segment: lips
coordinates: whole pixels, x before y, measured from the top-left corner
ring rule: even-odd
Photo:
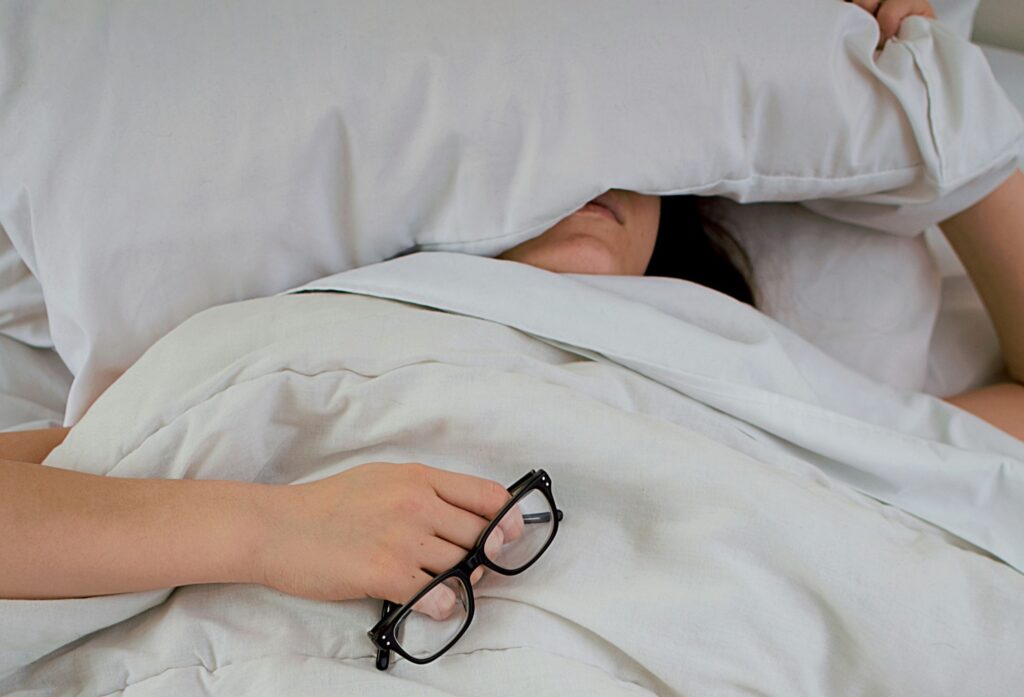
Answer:
[[[624,220],[619,202],[612,192],[608,191],[588,203],[594,204],[610,211],[613,215],[619,224],[624,224]]]
[[[610,209],[602,205],[593,202],[589,202],[575,212],[577,213],[586,213],[596,215],[611,221],[617,222],[614,212]]]

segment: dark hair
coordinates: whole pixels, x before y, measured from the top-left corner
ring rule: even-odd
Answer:
[[[717,222],[701,215],[695,195],[661,196],[660,222],[655,247],[645,275],[671,277],[698,283],[729,295],[736,299],[754,306],[755,300],[751,281],[752,273],[749,259],[741,246],[729,232]]]

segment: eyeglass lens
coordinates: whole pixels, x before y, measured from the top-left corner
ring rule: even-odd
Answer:
[[[431,658],[443,650],[461,631],[468,619],[468,590],[458,576],[447,578],[436,586],[414,605],[415,612],[407,613],[396,627],[395,635],[400,646],[413,657],[424,659]],[[485,555],[500,569],[514,572],[533,561],[542,551],[554,532],[555,513],[543,491],[533,489],[507,511],[484,543]]]
[[[533,489],[505,514],[490,534],[484,545],[485,554],[494,565],[506,571],[516,571],[533,561],[542,551],[554,532],[554,512],[548,499],[540,489]]]
[[[459,577],[448,577],[419,600],[414,607],[415,612],[409,612],[397,626],[395,633],[398,642],[405,651],[416,658],[429,658],[441,651],[457,636],[468,620],[468,591]]]

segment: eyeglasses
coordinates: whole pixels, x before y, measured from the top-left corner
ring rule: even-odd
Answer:
[[[481,565],[507,576],[519,574],[536,562],[553,540],[564,514],[556,506],[551,490],[551,479],[543,469],[527,473],[508,488],[511,497],[485,529],[475,545],[458,565],[436,577],[402,606],[383,600],[381,619],[367,634],[377,648],[376,668],[386,671],[390,662],[390,652],[394,651],[415,664],[426,664],[438,658],[454,645],[467,629],[474,615],[474,598],[470,576]],[[413,609],[432,608],[443,619],[435,620]]]

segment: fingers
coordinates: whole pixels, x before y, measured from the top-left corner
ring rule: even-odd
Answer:
[[[499,560],[503,544],[505,539],[501,526],[499,525],[490,533],[485,541],[484,548],[484,552],[487,557],[493,561]]]
[[[429,467],[426,470],[427,480],[441,499],[452,505],[486,518],[491,519],[509,499],[509,495],[503,486],[495,481]]]
[[[876,16],[880,29],[879,49],[887,41],[897,35],[903,20],[910,16],[916,15],[936,19],[935,14],[929,0],[847,0]]]
[[[473,547],[488,524],[489,520],[461,508],[452,505],[444,501],[440,501],[434,512],[434,534],[443,539],[462,548],[464,553]]]
[[[393,506],[395,520],[402,523],[405,544],[399,543],[401,550],[394,564],[388,562],[389,572],[383,571],[377,576],[390,579],[385,597],[399,603],[406,603],[433,581],[434,577],[458,565],[479,539],[482,532],[511,497],[506,489],[495,481],[438,469],[417,463],[404,463],[400,479],[409,485]],[[446,619],[463,605],[461,583],[446,579],[414,604],[413,610],[437,620]],[[485,547],[490,557],[497,556],[508,534],[521,535],[522,520],[517,510],[507,521],[503,520]],[[484,575],[484,567],[479,567],[470,575],[470,583],[474,584]],[[432,489],[437,498],[424,497],[423,488],[424,483]]]
[[[509,542],[519,538],[524,531],[525,525],[519,502],[508,510],[502,517],[498,524],[502,531],[505,541]]]
[[[466,557],[466,550],[459,546],[437,537],[431,537],[420,541],[419,546],[419,554],[417,560],[423,570],[428,572],[432,575],[437,575],[447,571],[461,562]]]
[[[881,0],[847,0],[848,2],[853,1],[851,2],[872,14],[874,14],[882,3]]]
[[[460,581],[453,580],[440,583],[436,586],[413,606],[414,611],[419,612],[439,621],[447,619],[456,613],[460,603],[458,596],[462,594]]]
[[[399,605],[407,603],[411,599],[433,580],[434,576],[420,569],[410,569],[402,573],[391,572],[388,576],[388,590],[384,593],[383,597]]]
[[[935,15],[930,4],[927,0],[889,0],[883,3],[876,16],[881,30],[881,44],[897,34],[904,19],[910,16],[919,15],[935,19]]]

